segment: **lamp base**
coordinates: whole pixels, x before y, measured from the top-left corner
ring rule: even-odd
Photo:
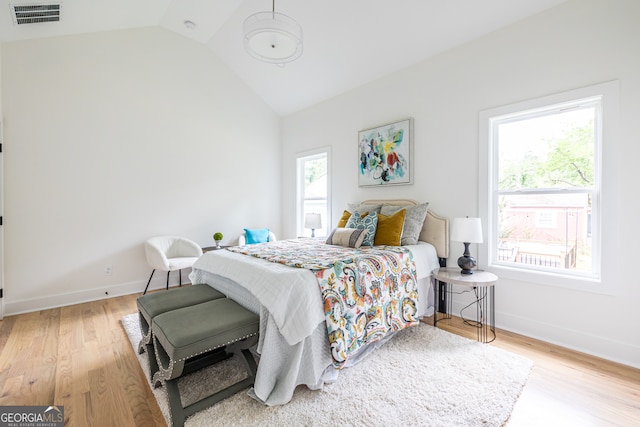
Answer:
[[[477,264],[475,258],[468,256],[462,255],[464,256],[459,257],[458,260],[458,265],[461,269],[461,274],[466,275],[474,274],[472,269],[476,267]]]

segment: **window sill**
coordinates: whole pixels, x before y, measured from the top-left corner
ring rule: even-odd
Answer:
[[[498,275],[499,279],[505,279],[514,280],[536,284],[573,290],[608,295],[612,295],[616,294],[615,290],[604,285],[601,278],[581,277],[571,276],[543,271],[536,271],[526,270],[499,265],[491,265],[486,269]]]

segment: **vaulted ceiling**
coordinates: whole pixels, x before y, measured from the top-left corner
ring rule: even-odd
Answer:
[[[245,53],[242,42],[242,22],[250,14],[273,9],[271,0],[62,0],[60,22],[15,25],[11,5],[42,4],[23,0],[0,0],[0,42],[6,42],[140,27],[159,26],[204,44],[224,62],[280,115],[286,115],[349,90],[557,5],[567,0],[276,0],[275,10],[294,18],[302,25],[304,36],[304,51],[302,57],[284,67],[259,62]],[[192,21],[196,26],[188,28],[184,21]]]

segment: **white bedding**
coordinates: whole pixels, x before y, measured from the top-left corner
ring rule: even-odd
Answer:
[[[224,250],[208,252],[201,257],[192,268],[213,272],[218,275],[229,278],[245,287],[272,315],[280,332],[290,345],[296,344],[306,337],[310,335],[317,325],[324,321],[321,296],[318,287],[317,279],[310,270],[289,267],[284,265]]]
[[[335,381],[339,371],[333,369],[324,316],[323,305],[317,281],[313,273],[308,270],[290,267],[249,256],[224,250],[206,252],[194,265],[190,277],[191,283],[206,283],[220,291],[246,308],[261,316],[260,337],[257,349],[260,359],[255,384],[251,393],[254,398],[268,405],[285,404],[290,400],[297,385],[304,384],[313,389],[320,389],[325,382]],[[439,267],[435,247],[420,241],[418,245],[406,246],[412,251],[419,282],[418,313],[420,317],[433,314],[433,292],[429,278],[432,270]],[[371,346],[349,362],[347,366],[354,364],[377,346]]]

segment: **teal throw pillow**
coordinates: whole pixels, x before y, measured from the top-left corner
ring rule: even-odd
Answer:
[[[246,244],[264,243],[269,241],[269,232],[270,232],[269,228],[255,229],[246,229],[245,227]]]
[[[362,243],[362,246],[373,246],[377,227],[378,219],[377,213],[373,212],[369,213],[367,216],[363,217],[357,212],[354,212],[349,219],[346,224],[346,228],[350,228],[363,229],[368,231]]]

